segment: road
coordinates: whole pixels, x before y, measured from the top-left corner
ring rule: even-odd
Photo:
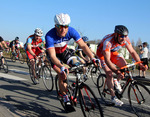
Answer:
[[[55,86],[53,91],[51,92],[46,91],[41,79],[40,84],[36,85],[33,85],[28,72],[28,68],[26,64],[27,63],[21,64],[18,62],[14,63],[12,62],[8,59],[9,71],[10,72],[6,74],[2,69],[0,72],[0,99],[3,100],[3,103],[8,103],[9,105],[7,108],[18,117],[68,117],[83,117],[79,104],[76,108],[76,112],[69,113],[65,113],[60,103],[57,99],[56,95]],[[125,95],[123,100],[125,104],[121,107],[115,107],[117,106],[110,107],[102,105],[105,117],[115,117],[113,116],[120,117],[136,117],[131,111],[129,104]],[[89,80],[85,82],[90,85],[90,86],[94,91],[100,101],[100,97],[97,90],[92,81],[93,80]]]

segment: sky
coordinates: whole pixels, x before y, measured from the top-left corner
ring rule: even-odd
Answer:
[[[35,28],[41,28],[45,35],[50,29],[54,27],[54,15],[61,13],[66,13],[70,15],[71,19],[70,26],[74,27],[79,33],[80,31],[81,36],[87,36],[91,40],[95,40],[102,39],[106,35],[114,32],[115,25],[124,25],[128,28],[129,32],[129,36],[130,40],[136,43],[140,38],[142,42],[148,42],[149,45],[150,43],[150,0],[0,0],[0,35],[6,40],[13,40],[17,35],[21,41],[25,43],[28,36],[34,33]]]

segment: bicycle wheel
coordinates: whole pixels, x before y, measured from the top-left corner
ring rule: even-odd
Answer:
[[[3,57],[1,59],[2,68],[4,69],[5,73],[8,73],[8,67],[6,59]]]
[[[30,77],[34,85],[38,84],[39,82],[39,77],[35,78],[33,75],[33,71],[30,63],[29,67],[29,71]]]
[[[24,59],[21,53],[19,53],[19,60],[21,64],[23,64],[25,60]]]
[[[83,112],[84,117],[103,117],[103,112],[98,100],[93,92],[90,88],[90,87],[83,83],[79,86],[79,100],[82,112]]]
[[[106,75],[104,74],[100,74],[97,81],[97,86],[99,94],[101,97],[102,102],[103,102],[107,105],[112,105],[111,101],[111,97],[110,92],[108,88],[105,79],[106,81]]]
[[[53,89],[54,84],[53,81],[53,76],[52,76],[50,68],[46,66],[43,66],[42,69],[42,79],[45,86],[48,91],[52,91]]]
[[[133,82],[135,83],[131,84],[128,90],[128,96],[130,105],[135,114],[139,117],[146,117],[150,116],[150,91],[147,87],[142,84],[138,82]]]
[[[99,75],[100,73],[101,75],[101,73],[98,67],[93,66],[93,68],[91,70],[91,77],[93,82],[97,87],[97,79]]]

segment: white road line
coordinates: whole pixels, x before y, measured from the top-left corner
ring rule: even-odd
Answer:
[[[18,76],[8,75],[8,74],[0,73],[0,78],[1,76],[4,76],[5,78],[7,78],[7,79],[14,79],[14,80],[16,79],[19,80],[19,79],[22,80],[23,79],[23,80],[27,80],[27,79],[24,79],[16,76]],[[29,75],[29,72],[23,71],[23,70],[19,70],[19,69],[9,69],[9,71],[14,72],[15,73],[23,74],[23,75]],[[69,75],[69,79],[75,79],[75,77],[74,74],[71,74]],[[55,71],[52,70],[52,75],[54,75],[54,76],[58,74]],[[1,74],[4,74],[4,75]],[[5,75],[5,76],[4,75]]]
[[[16,80],[23,81],[28,80],[20,77],[19,77],[11,75],[4,73],[0,73],[0,77],[6,78],[7,79]]]
[[[8,70],[16,73],[24,74],[25,75],[29,75],[29,72],[21,71],[23,70],[14,69],[10,69]]]

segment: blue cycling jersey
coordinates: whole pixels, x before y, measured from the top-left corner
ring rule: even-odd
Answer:
[[[81,38],[79,34],[74,28],[70,27],[69,26],[68,31],[65,37],[59,37],[56,32],[56,28],[51,29],[46,35],[45,37],[46,43],[46,49],[53,48],[55,48],[56,54],[58,54],[64,52],[66,50],[68,42],[69,42],[69,40],[73,38],[77,43]]]

